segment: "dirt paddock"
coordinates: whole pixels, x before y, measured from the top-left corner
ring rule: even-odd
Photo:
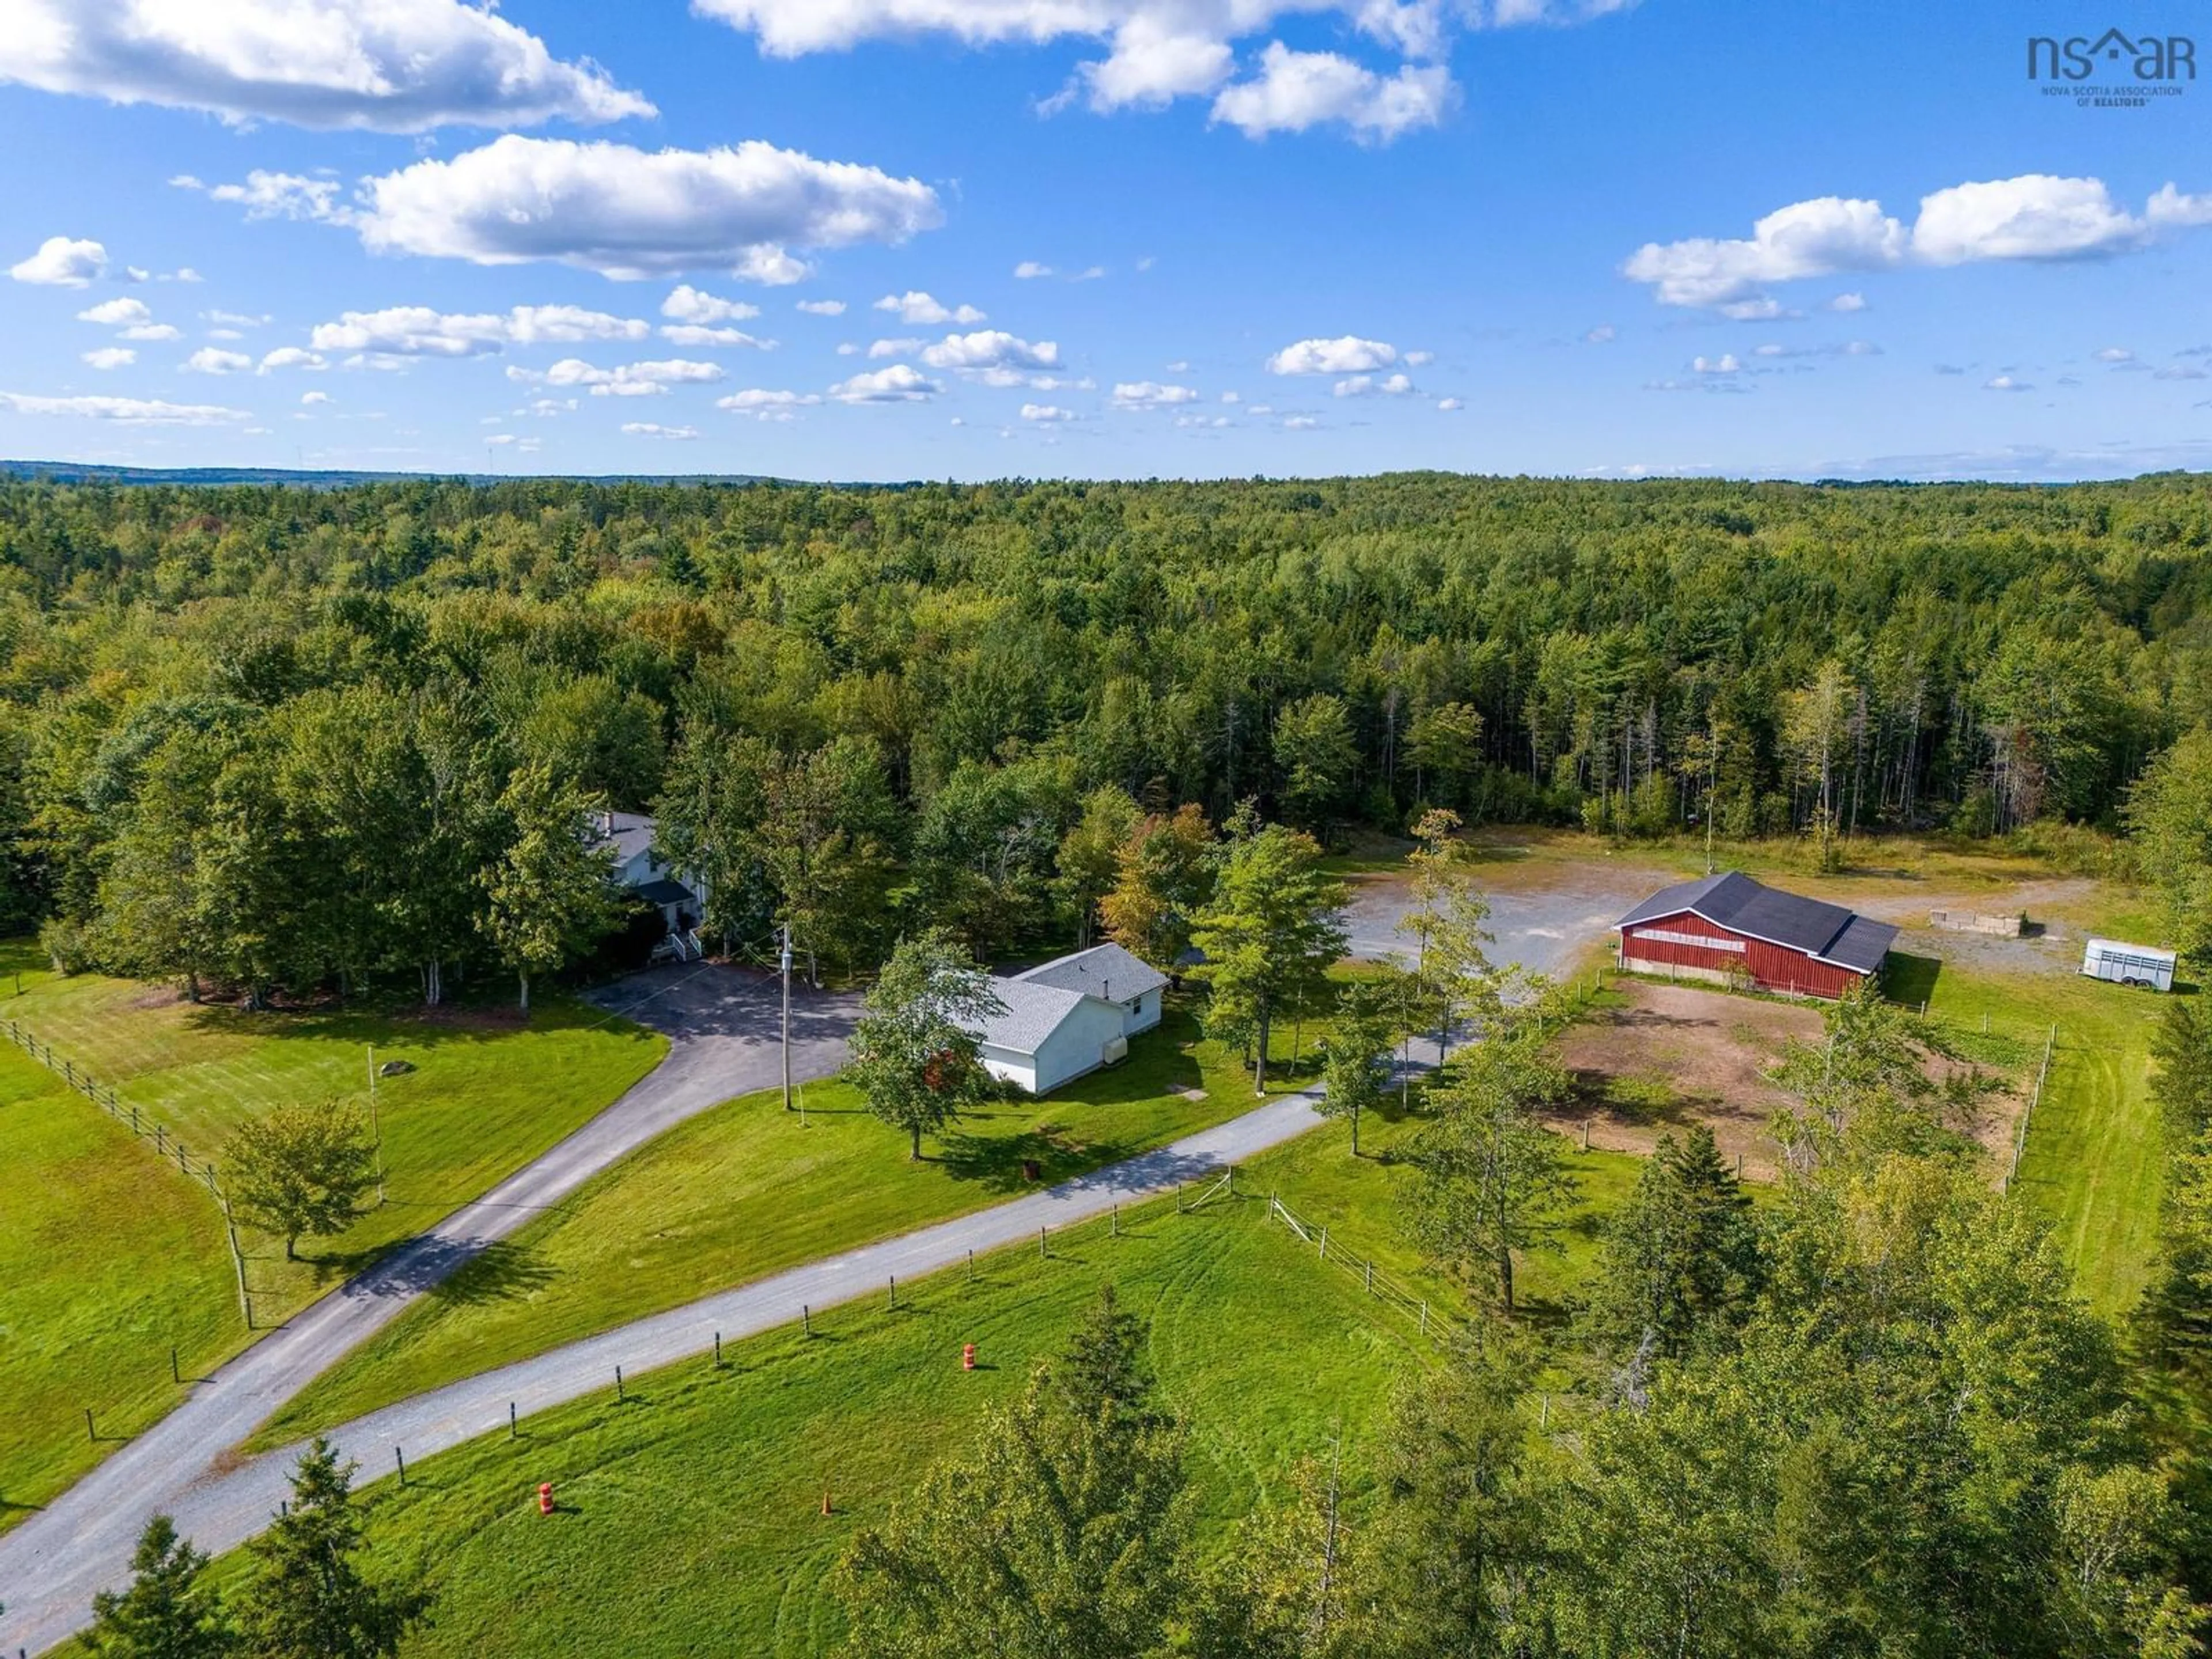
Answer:
[[[1579,1139],[1587,1120],[1592,1147],[1647,1154],[1662,1133],[1702,1121],[1711,1127],[1722,1153],[1732,1164],[1740,1158],[1747,1178],[1774,1179],[1778,1150],[1766,1131],[1772,1113],[1791,1101],[1767,1076],[1790,1040],[1817,1042],[1823,1029],[1820,1007],[1740,997],[1716,989],[1618,979],[1610,985],[1622,1006],[1595,1011],[1561,1042],[1562,1056],[1576,1081],[1577,1098],[1554,1116],[1555,1127]],[[1976,1135],[1993,1151],[2008,1146],[2020,1103],[2014,1096],[1996,1096],[1983,1103]]]

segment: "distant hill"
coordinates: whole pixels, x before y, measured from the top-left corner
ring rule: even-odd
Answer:
[[[664,472],[631,472],[602,475],[565,475],[411,472],[246,467],[152,468],[71,462],[0,459],[0,477],[47,480],[54,483],[195,486],[264,484],[313,489],[331,489],[414,478],[457,478],[473,484],[503,483],[547,477],[589,477],[591,482],[623,483],[744,484],[784,482],[766,475],[687,474]]]

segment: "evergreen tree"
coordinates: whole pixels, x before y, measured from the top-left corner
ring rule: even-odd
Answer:
[[[240,1607],[246,1652],[253,1659],[392,1659],[405,1635],[427,1613],[431,1599],[421,1587],[408,1582],[377,1583],[362,1575],[358,1559],[364,1547],[362,1521],[353,1504],[350,1484],[355,1465],[340,1463],[335,1446],[319,1436],[303,1454],[291,1478],[292,1498],[283,1512],[247,1547],[253,1572]]]
[[[1748,1197],[1723,1163],[1709,1127],[1699,1123],[1681,1138],[1662,1133],[1653,1155],[1644,1162],[1626,1205],[1609,1220],[1587,1318],[1593,1337],[1618,1354],[1648,1344],[1666,1358],[1681,1357],[1704,1331],[1729,1322],[1747,1310],[1762,1277],[1758,1241]]]
[[[1359,1127],[1363,1114],[1381,1103],[1387,1091],[1399,1030],[1395,1010],[1399,1000],[1393,986],[1376,981],[1353,981],[1339,992],[1329,1031],[1323,1042],[1323,1091],[1315,1107],[1323,1116],[1349,1121],[1352,1155],[1359,1156]]]
[[[1322,872],[1320,848],[1308,835],[1280,826],[1270,826],[1227,843],[1212,902],[1192,924],[1192,940],[1206,958],[1198,975],[1212,987],[1208,1027],[1229,1041],[1249,1036],[1255,1053],[1255,1091],[1263,1093],[1269,1041],[1276,1014],[1316,989],[1345,949],[1346,935],[1340,916],[1346,896],[1342,884]]]
[[[94,1623],[83,1639],[88,1648],[102,1659],[222,1659],[235,1651],[239,1643],[214,1589],[201,1582],[209,1558],[178,1534],[171,1516],[157,1513],[147,1522],[133,1554],[131,1583],[122,1592],[100,1591],[94,1598]]]

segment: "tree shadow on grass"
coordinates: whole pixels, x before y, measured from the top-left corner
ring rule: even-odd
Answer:
[[[1893,1001],[1916,1008],[1931,1000],[1944,963],[1938,958],[1892,951],[1884,971],[1882,983],[1885,994]]]
[[[1088,1143],[1073,1140],[1065,1126],[1048,1124],[1017,1134],[975,1135],[955,1130],[940,1135],[935,1160],[956,1180],[978,1182],[993,1192],[1012,1192],[1049,1186],[1133,1154],[1118,1143]]]
[[[495,1241],[487,1245],[471,1260],[431,1286],[428,1293],[438,1302],[459,1306],[475,1306],[527,1299],[552,1283],[559,1276],[540,1252],[528,1246]]]

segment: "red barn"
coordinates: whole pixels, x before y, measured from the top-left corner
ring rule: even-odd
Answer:
[[[1861,980],[1880,973],[1899,928],[1858,915],[1842,907],[1769,889],[1739,872],[1669,886],[1644,902],[1616,924],[1622,968],[1729,983],[1747,982],[1761,989],[1835,999]]]

